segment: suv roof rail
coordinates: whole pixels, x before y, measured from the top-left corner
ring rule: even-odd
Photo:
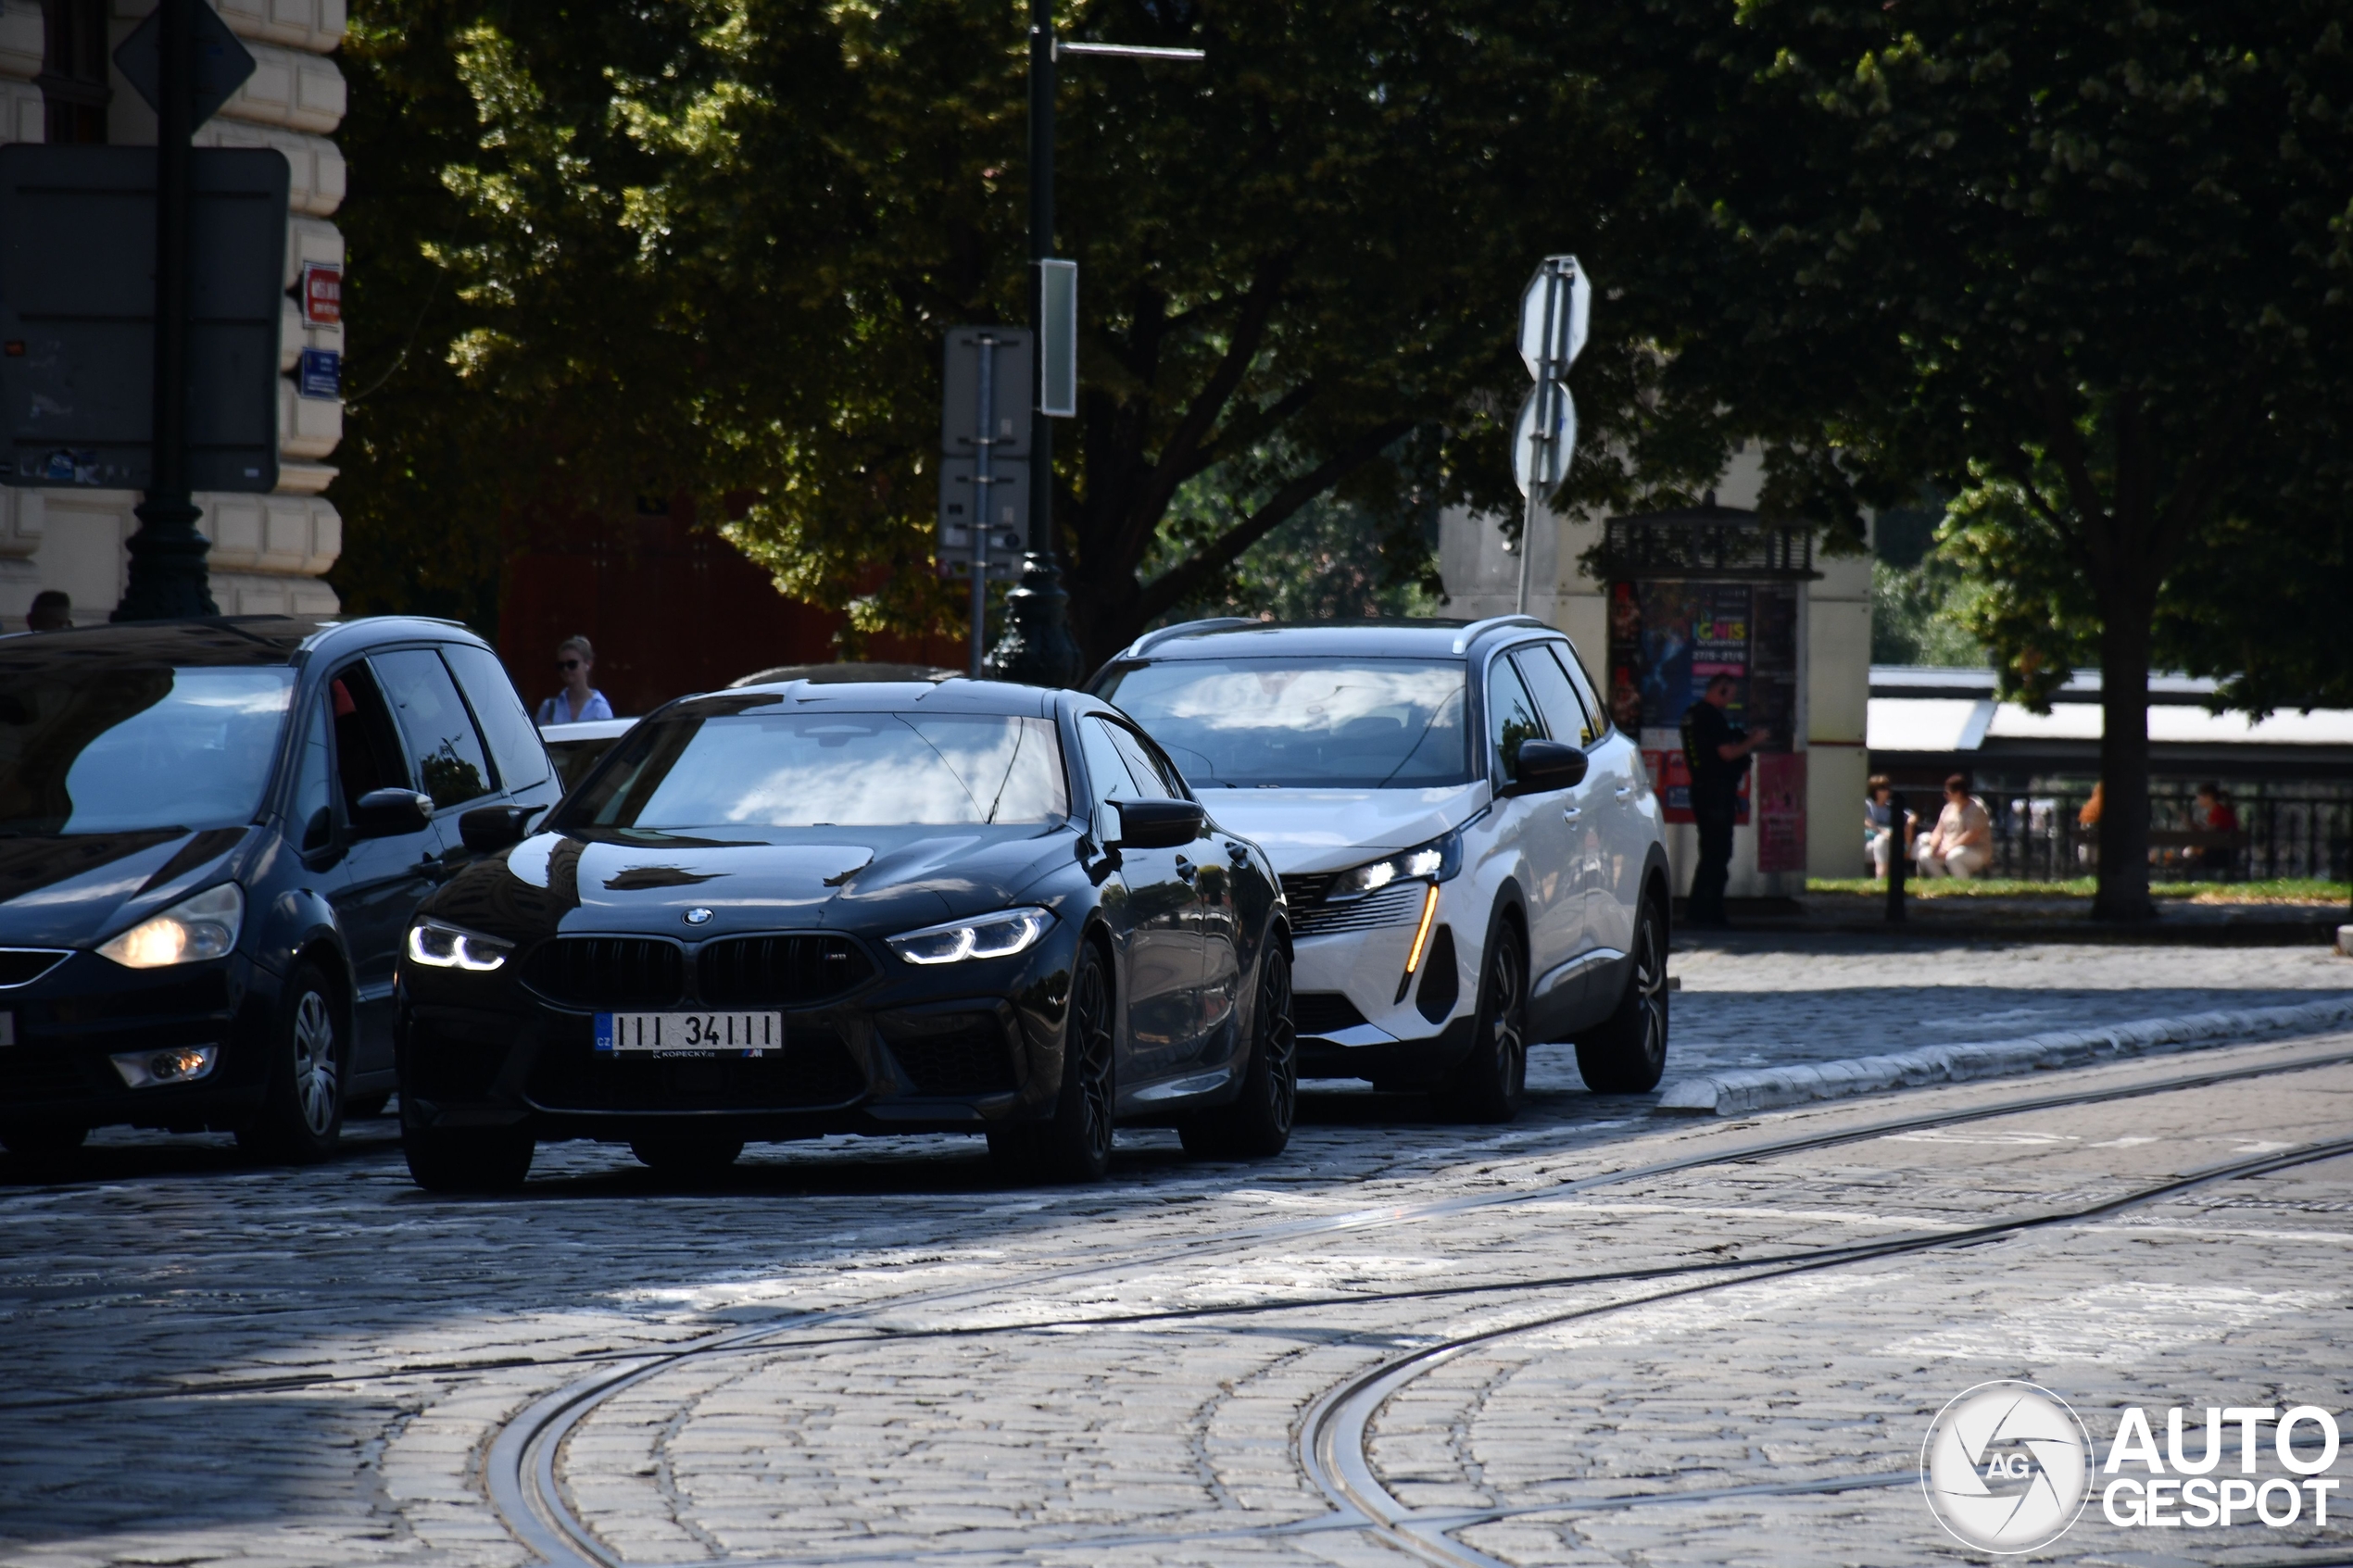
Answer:
[[[1117,657],[1124,658],[1139,657],[1160,644],[1178,636],[1209,631],[1261,625],[1255,618],[1223,617],[1199,620],[1164,627],[1146,633],[1139,638]]]
[[[1536,617],[1525,614],[1511,614],[1482,619],[1462,628],[1453,643],[1452,651],[1458,654],[1464,652],[1473,641],[1491,631],[1511,626],[1529,626],[1550,629],[1547,623]]]

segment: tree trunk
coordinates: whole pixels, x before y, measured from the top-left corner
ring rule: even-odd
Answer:
[[[2103,727],[2100,749],[2103,806],[2097,827],[2098,883],[2092,916],[2098,921],[2144,921],[2155,919],[2148,877],[2150,754],[2147,723],[2154,595],[2111,594],[2102,608],[2101,659]]]

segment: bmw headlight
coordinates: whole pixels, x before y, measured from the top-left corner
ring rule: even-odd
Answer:
[[[1052,923],[1053,916],[1042,908],[1020,908],[915,931],[888,938],[887,943],[903,960],[919,965],[947,964],[975,959],[994,959],[1013,956],[1035,945]]]
[[[245,901],[240,888],[233,882],[201,892],[130,928],[98,948],[99,954],[132,969],[148,969],[222,958],[233,949],[241,926]]]
[[[471,932],[427,918],[421,918],[410,926],[406,946],[408,959],[425,967],[487,972],[501,968],[514,944]]]
[[[1378,861],[1353,868],[1336,876],[1324,894],[1327,901],[1340,901],[1364,897],[1401,881],[1420,880],[1435,883],[1449,880],[1460,872],[1463,844],[1459,832],[1451,832],[1444,835]]]

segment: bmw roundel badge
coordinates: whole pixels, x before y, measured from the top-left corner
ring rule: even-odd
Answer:
[[[684,911],[684,918],[686,923],[693,925],[698,925],[708,922],[712,917],[712,909],[703,907],[694,907]]]

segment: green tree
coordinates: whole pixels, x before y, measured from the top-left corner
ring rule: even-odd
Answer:
[[[930,572],[940,342],[951,323],[1026,317],[1024,50],[1020,8],[1005,0],[682,0],[657,7],[510,6],[493,0],[362,0],[353,56],[354,277],[378,268],[353,376],[390,378],[360,402],[345,489],[361,576],[403,593],[457,557],[416,514],[435,513],[473,547],[526,514],[613,513],[636,494],[687,492],[792,596],[849,609],[854,631],[952,631],[963,607]],[[1504,433],[1526,382],[1507,340],[1520,286],[1540,255],[1575,249],[1610,289],[1574,380],[1586,432],[1571,499],[1618,505],[1657,483],[1692,494],[1715,471],[1730,433],[1709,401],[1660,397],[1683,325],[1641,282],[1665,231],[1692,220],[1634,201],[1641,146],[1627,107],[1669,74],[1617,75],[1619,13],[1560,4],[1080,0],[1063,8],[1064,34],[1205,47],[1201,67],[1073,60],[1062,79],[1059,251],[1080,261],[1082,410],[1061,437],[1054,506],[1082,646],[1099,658],[1165,613],[1223,595],[1248,551],[1323,496],[1405,549],[1434,506],[1460,502],[1511,514]],[[371,191],[364,171],[379,163],[406,172]]]
[[[2099,916],[2147,917],[2147,688],[2161,602],[2197,595],[2181,578],[2244,517],[2312,526],[2326,511],[2277,506],[2265,485],[2342,427],[2347,398],[2348,203],[2353,203],[2353,82],[2336,0],[2248,7],[2208,0],[2091,8],[2036,0],[1900,0],[1872,8],[1743,0],[1734,13],[1692,6],[1674,19],[1700,84],[1661,125],[1661,170],[1716,236],[1717,276],[1692,283],[1694,305],[1728,328],[1686,371],[1722,387],[1742,419],[1818,420],[1836,458],[1809,470],[1825,489],[1894,496],[1927,479],[1956,495],[1944,547],[1983,579],[1969,623],[1999,655],[2006,692],[2039,702],[2087,654],[2102,668],[2104,720]]]

